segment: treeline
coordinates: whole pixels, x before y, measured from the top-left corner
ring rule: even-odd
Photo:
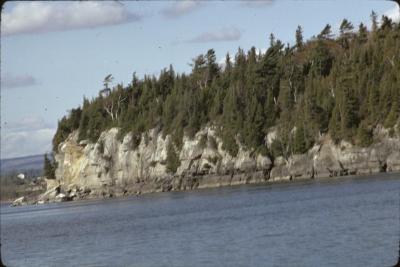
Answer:
[[[381,123],[394,134],[394,127],[399,120],[400,110],[400,26],[384,15],[380,22],[373,11],[371,31],[361,23],[356,30],[352,23],[345,19],[341,24],[339,36],[334,36],[329,24],[316,36],[307,41],[303,41],[302,28],[298,27],[295,34],[296,42],[293,46],[285,45],[271,33],[269,50],[262,54],[253,47],[247,52],[240,48],[234,56],[227,54],[224,67],[217,65],[215,52],[211,49],[193,60],[191,74],[177,74],[172,66],[161,71],[159,77],[146,76],[140,81],[134,73],[131,84],[125,86],[119,84],[110,90],[111,74],[104,81],[104,89],[100,91],[99,96],[91,100],[85,98],[82,106],[71,110],[70,114],[60,120],[53,141],[54,150],[73,131],[79,128],[79,140],[87,139],[95,143],[103,131],[113,127],[119,127],[121,137],[130,132],[134,135],[133,148],[140,140],[140,135],[147,130],[157,127],[165,134],[171,134],[176,148],[180,148],[184,134],[192,136],[205,125],[217,126],[224,148],[234,155],[238,152],[238,141],[251,150],[275,157],[280,155],[287,157],[293,154],[306,152],[321,134],[328,133],[337,142],[343,139],[361,146],[367,146],[372,143],[372,129]],[[272,127],[277,128],[278,137],[269,150],[265,144],[265,137]]]

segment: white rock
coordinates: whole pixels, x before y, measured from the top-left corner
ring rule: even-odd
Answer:
[[[17,199],[13,201],[12,206],[18,206],[27,204],[27,201],[25,197],[23,196],[19,198],[17,198]]]

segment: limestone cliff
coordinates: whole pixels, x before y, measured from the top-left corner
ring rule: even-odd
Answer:
[[[286,159],[279,157],[273,160],[265,156],[248,151],[239,145],[239,151],[236,157],[232,157],[228,152],[222,149],[222,141],[216,134],[215,129],[209,127],[199,131],[192,140],[184,136],[182,148],[179,154],[180,165],[174,174],[167,172],[167,149],[170,142],[170,136],[163,137],[162,133],[154,130],[142,135],[140,143],[136,148],[132,147],[132,137],[129,133],[120,142],[117,137],[118,129],[114,128],[102,133],[97,143],[90,143],[86,141],[77,142],[78,132],[73,133],[63,142],[59,145],[58,152],[55,157],[58,164],[56,176],[64,192],[85,192],[94,197],[103,196],[115,196],[128,194],[190,189],[287,180],[337,176],[342,175],[374,173],[384,171],[400,171],[400,141],[398,137],[390,137],[385,129],[377,128],[374,134],[375,143],[367,148],[360,148],[343,141],[336,146],[327,136],[321,137],[318,143],[305,154],[292,156]],[[272,142],[274,134],[267,136],[268,144]]]

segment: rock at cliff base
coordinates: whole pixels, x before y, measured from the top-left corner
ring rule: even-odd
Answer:
[[[11,205],[12,206],[17,206],[26,205],[27,203],[27,201],[26,197],[23,196],[23,197],[18,198],[15,200],[14,201]]]
[[[38,197],[38,201],[50,202],[55,200],[56,196],[59,194],[61,189],[60,186],[57,186],[48,190],[44,193],[42,194]]]
[[[58,194],[55,198],[55,202],[62,202],[69,201],[70,199],[70,197],[65,194],[62,193]]]

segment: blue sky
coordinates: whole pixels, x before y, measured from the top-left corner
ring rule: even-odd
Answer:
[[[56,128],[57,122],[70,109],[80,105],[84,96],[91,98],[97,96],[105,76],[113,73],[115,83],[130,83],[133,71],[141,77],[145,74],[158,74],[161,69],[172,64],[177,72],[189,72],[191,59],[211,48],[215,49],[219,60],[223,59],[227,51],[234,55],[239,46],[247,50],[253,46],[264,50],[268,45],[268,36],[272,31],[281,41],[292,43],[297,25],[302,25],[305,39],[318,34],[327,22],[337,29],[343,17],[349,19],[356,25],[363,22],[369,25],[369,15],[373,9],[378,15],[387,14],[398,20],[398,11],[395,3],[381,0],[295,1],[270,1],[177,1],[61,2],[7,2],[3,8],[1,30],[1,159],[43,153],[51,150],[51,140]]]

